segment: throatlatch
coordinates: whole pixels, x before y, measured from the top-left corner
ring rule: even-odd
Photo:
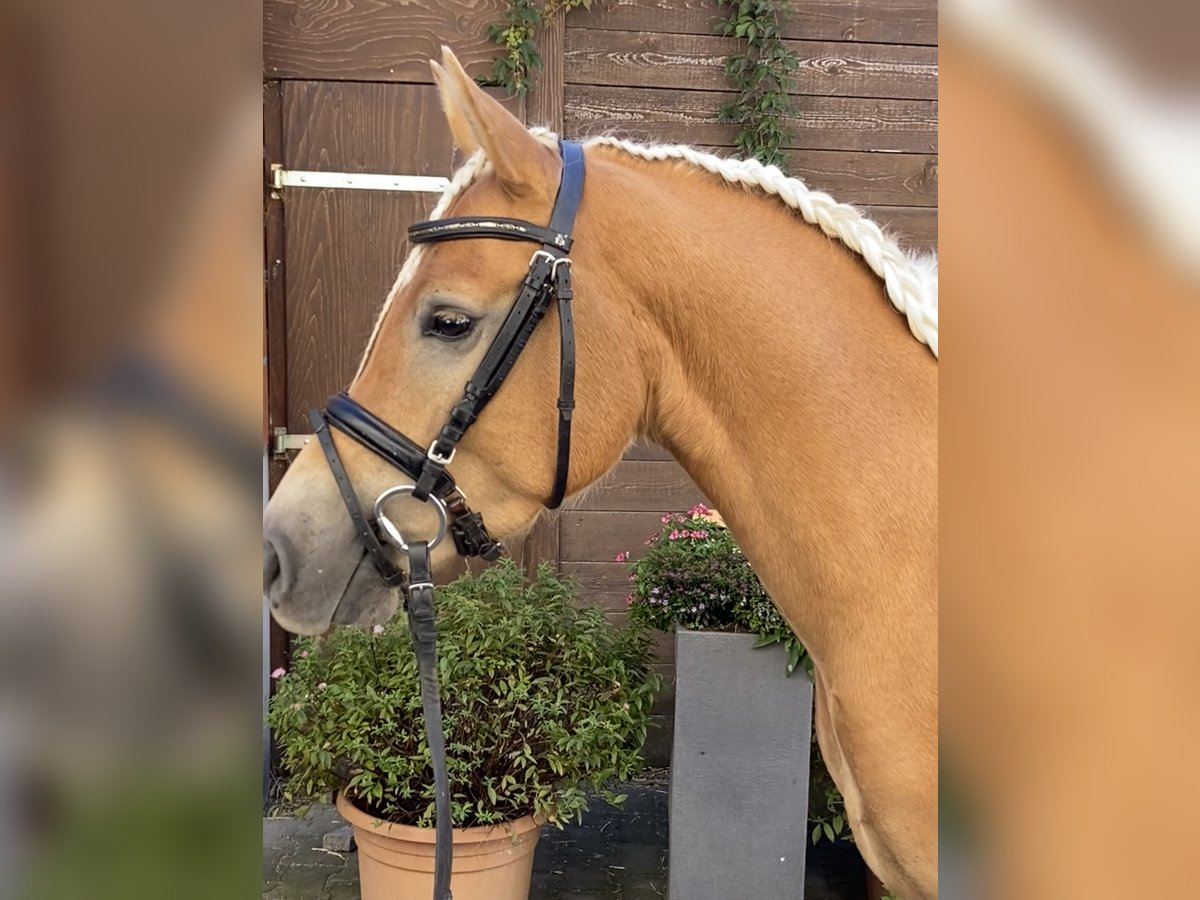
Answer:
[[[471,510],[448,469],[465,432],[477,420],[509,374],[553,300],[557,302],[560,326],[560,366],[556,468],[548,508],[557,508],[565,497],[569,473],[571,430],[574,407],[575,351],[570,260],[571,234],[582,195],[584,176],[584,152],[578,143],[561,140],[562,176],[548,227],[508,218],[462,217],[419,222],[408,229],[412,244],[472,238],[488,238],[539,243],[518,293],[500,329],[442,429],[427,450],[341,392],[329,400],[324,411],[311,410],[310,419],[361,544],[386,584],[403,589],[410,631],[419,666],[423,706],[435,784],[436,847],[434,900],[451,900],[452,819],[437,673],[435,616],[430,552],[449,532],[459,554],[493,560],[501,555],[504,547],[490,536],[480,514]],[[370,519],[363,510],[331,437],[331,425],[406,474],[415,484],[392,487],[377,497]],[[438,514],[439,530],[432,540],[408,542],[382,509],[389,498],[404,494],[431,504]],[[408,577],[392,562],[383,542],[387,541],[407,555]]]

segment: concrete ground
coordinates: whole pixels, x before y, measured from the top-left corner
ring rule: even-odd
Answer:
[[[657,900],[666,896],[667,870],[667,793],[665,784],[633,784],[621,789],[629,795],[623,809],[617,811],[597,800],[581,825],[544,829],[536,851],[530,900]],[[331,805],[313,805],[303,817],[266,818],[263,823],[263,900],[359,900],[357,853],[324,849],[325,836],[346,826]],[[810,848],[805,900],[861,900],[864,896],[862,866],[852,845],[822,846],[826,849]]]

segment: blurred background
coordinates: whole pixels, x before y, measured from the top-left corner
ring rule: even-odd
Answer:
[[[261,93],[258,86],[262,12],[252,5],[222,2],[0,3],[0,897],[233,897],[258,884],[262,771],[262,611],[259,570],[263,464]]]
[[[4,1],[0,5],[0,897],[237,897],[260,891],[265,630],[258,565],[266,451],[264,357],[264,69],[262,8],[220,0]],[[938,232],[948,302],[943,447],[943,886],[945,897],[1169,897],[1188,890],[1200,787],[1200,680],[1196,660],[1200,596],[1200,59],[1194,52],[1200,9],[1185,2],[944,0],[938,29]],[[795,0],[813,22],[821,20],[822,2]],[[398,15],[419,15],[421,4],[388,0]],[[912,14],[905,0],[884,0],[897,20]],[[323,4],[294,0],[296,22]],[[488,17],[466,0],[464,23]],[[634,13],[649,0],[609,0]]]
[[[1194,644],[1200,622],[1196,513],[1200,506],[1200,179],[1200,60],[1193,51],[1200,7],[1166,2],[944,2],[941,6],[941,282],[947,291],[940,443],[942,599],[940,627],[943,782],[942,851],[946,896],[1047,897],[1166,897],[1189,893],[1188,849],[1198,834],[1191,812],[1197,797],[1196,744],[1200,722]]]

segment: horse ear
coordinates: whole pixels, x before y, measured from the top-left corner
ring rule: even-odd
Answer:
[[[471,127],[462,111],[455,82],[437,61],[429,60],[434,79],[438,87],[443,111],[447,119],[454,143],[467,157],[473,154],[480,146]]]
[[[481,148],[504,188],[511,194],[518,196],[545,189],[556,177],[555,165],[558,158],[546,145],[530,134],[523,124],[497,101],[482,90],[466,72],[450,49],[443,46],[442,66],[430,61],[440,92],[442,105],[456,144],[466,154]]]

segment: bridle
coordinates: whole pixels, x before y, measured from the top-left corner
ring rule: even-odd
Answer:
[[[548,227],[521,220],[495,217],[459,217],[420,222],[408,228],[409,241],[416,244],[472,238],[492,238],[539,243],[516,297],[502,325],[438,435],[427,450],[341,392],[330,399],[324,411],[311,410],[310,419],[358,537],[386,585],[403,589],[410,628],[418,659],[428,739],[434,773],[437,841],[434,900],[450,900],[451,814],[436,667],[436,645],[430,553],[449,532],[460,555],[493,560],[503,554],[503,546],[489,534],[480,514],[471,510],[449,470],[460,441],[506,379],[553,300],[557,302],[560,326],[560,370],[556,472],[548,508],[558,508],[565,496],[568,480],[575,377],[575,339],[571,305],[573,296],[569,252],[584,181],[584,158],[581,144],[561,140],[562,176]],[[411,478],[414,484],[393,486],[376,497],[370,520],[361,506],[332,439],[329,426],[333,426]],[[383,510],[388,499],[405,494],[432,505],[438,517],[438,530],[430,541],[407,541]],[[408,577],[388,557],[385,540],[407,555]]]

